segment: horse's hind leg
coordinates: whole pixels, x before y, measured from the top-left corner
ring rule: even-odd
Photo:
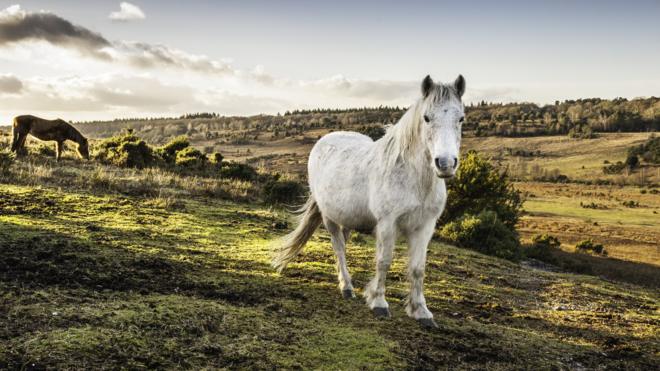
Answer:
[[[354,297],[353,288],[350,275],[348,271],[345,254],[345,250],[347,235],[350,235],[350,230],[345,229],[334,222],[324,217],[324,223],[331,236],[331,243],[337,259],[337,269],[338,273],[339,287],[344,298],[350,298]]]
[[[15,151],[17,155],[22,155],[26,153],[25,146],[28,134],[22,132],[18,132],[14,151]]]
[[[20,138],[20,134],[17,127],[15,126],[14,125],[12,132],[12,141],[11,150],[12,152],[16,152],[18,150],[18,146]]]
[[[60,160],[63,149],[64,143],[59,141],[57,141],[56,144],[56,161],[58,161]]]

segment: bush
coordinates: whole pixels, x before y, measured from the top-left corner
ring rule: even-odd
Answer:
[[[601,255],[607,255],[607,252],[602,244],[596,243],[591,239],[589,239],[578,242],[575,247],[578,252],[589,253],[593,253]]]
[[[0,175],[6,175],[9,173],[11,166],[13,163],[15,158],[14,154],[8,151],[2,150],[4,151],[0,151]]]
[[[639,158],[635,155],[628,155],[625,162],[626,167],[627,167],[632,170],[632,169],[636,168],[639,164]]]
[[[631,208],[639,207],[639,202],[637,202],[633,200],[628,200],[630,201],[624,201],[623,200],[622,205],[626,207]]]
[[[305,193],[305,189],[300,183],[293,181],[283,181],[275,180],[267,183],[264,187],[263,197],[265,202],[272,204],[293,204],[299,202],[301,198]]]
[[[499,221],[512,230],[517,222],[523,201],[520,192],[514,189],[506,173],[501,173],[487,160],[474,151],[469,151],[464,157],[454,179],[447,184],[448,192],[447,205],[439,222],[444,224],[456,220],[466,214],[476,215],[485,210],[493,211],[497,216]]]
[[[532,243],[536,245],[541,245],[553,248],[558,248],[561,244],[561,242],[555,237],[546,233],[547,234],[538,234],[532,237]]]
[[[206,157],[202,152],[197,149],[193,147],[185,147],[185,148],[176,152],[175,165],[178,167],[191,170],[198,170],[202,169],[206,166],[208,161]]]
[[[132,130],[128,130],[124,133],[104,140],[98,146],[98,150],[94,157],[101,162],[118,166],[127,167],[144,168],[155,164],[155,159],[152,148],[141,139],[133,134]]]
[[[38,155],[49,157],[55,157],[56,153],[54,146],[52,144],[50,145],[44,143],[40,143],[30,152],[32,152]]]
[[[190,143],[187,137],[183,135],[174,138],[164,145],[158,148],[156,152],[161,159],[167,164],[174,165],[177,159],[177,153],[182,150],[186,148],[190,147]]]
[[[368,136],[374,141],[378,140],[379,139],[385,135],[386,131],[383,127],[379,126],[363,126],[358,128],[358,132]]]
[[[638,156],[643,158],[646,162],[656,164],[660,164],[660,137],[656,137],[652,133],[648,140],[638,146],[634,146],[628,149],[628,156]]]
[[[538,234],[532,237],[532,244],[528,246],[525,250],[525,254],[527,257],[537,259],[548,263],[555,264],[557,263],[557,259],[554,256],[552,252],[553,249],[557,249],[561,244],[559,240],[555,237],[548,234]]]
[[[440,236],[459,247],[470,248],[485,254],[515,261],[519,260],[521,256],[521,251],[517,233],[507,226],[498,216],[494,211],[483,211],[476,215],[472,214],[468,214],[444,226],[440,232]]]
[[[623,171],[626,166],[623,162],[619,161],[614,164],[608,165],[603,167],[603,173],[606,174],[619,174]]]
[[[222,166],[222,165],[224,158],[222,154],[217,152],[216,152],[211,155],[211,162],[217,165],[218,166]]]
[[[247,181],[251,181],[256,180],[258,176],[257,172],[254,168],[249,165],[240,163],[230,162],[224,162],[220,172],[221,177],[242,180]]]

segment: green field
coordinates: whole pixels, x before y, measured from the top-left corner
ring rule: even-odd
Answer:
[[[287,213],[257,205],[239,204],[207,198],[182,198],[173,203],[159,198],[125,196],[3,184],[0,190],[0,267],[0,368],[94,369],[99,368],[297,368],[340,369],[377,368],[539,369],[614,368],[651,369],[660,361],[658,290],[602,280],[596,277],[542,271],[438,243],[432,243],[427,268],[427,301],[440,327],[433,331],[424,330],[403,312],[406,286],[401,246],[388,278],[388,293],[394,316],[389,320],[376,320],[360,299],[344,301],[338,292],[329,240],[324,231],[319,231],[298,261],[280,276],[269,267],[269,244],[286,231],[274,227],[287,218]],[[373,239],[354,238],[347,255],[356,287],[365,286],[373,269]]]

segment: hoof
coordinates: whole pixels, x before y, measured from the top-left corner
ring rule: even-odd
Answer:
[[[344,299],[350,299],[355,298],[355,294],[354,294],[353,290],[349,289],[344,289],[346,290],[342,290],[342,295]]]
[[[380,307],[376,307],[372,309],[373,313],[376,318],[388,318],[390,317],[390,313],[388,308]]]
[[[422,319],[417,319],[417,321],[420,325],[422,327],[426,329],[433,329],[438,328],[438,327],[437,323],[432,319],[434,318],[420,318]]]

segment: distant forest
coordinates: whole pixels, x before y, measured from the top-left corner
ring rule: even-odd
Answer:
[[[163,142],[176,135],[187,135],[192,139],[203,139],[236,144],[245,144],[260,139],[273,139],[302,135],[309,130],[318,129],[340,130],[345,129],[366,129],[395,123],[404,112],[404,108],[383,106],[371,108],[295,110],[275,115],[259,115],[247,117],[225,116],[215,113],[195,113],[169,118],[132,118],[78,123],[86,134],[96,137],[110,136],[125,128],[131,128],[145,138],[155,143]],[[552,104],[540,106],[533,103],[511,103],[505,104],[481,102],[467,106],[465,130],[479,136],[515,136],[568,135],[574,137],[589,138],[600,132],[635,132],[658,131],[660,127],[660,97],[630,100],[622,98],[608,100],[599,98],[559,101]]]

